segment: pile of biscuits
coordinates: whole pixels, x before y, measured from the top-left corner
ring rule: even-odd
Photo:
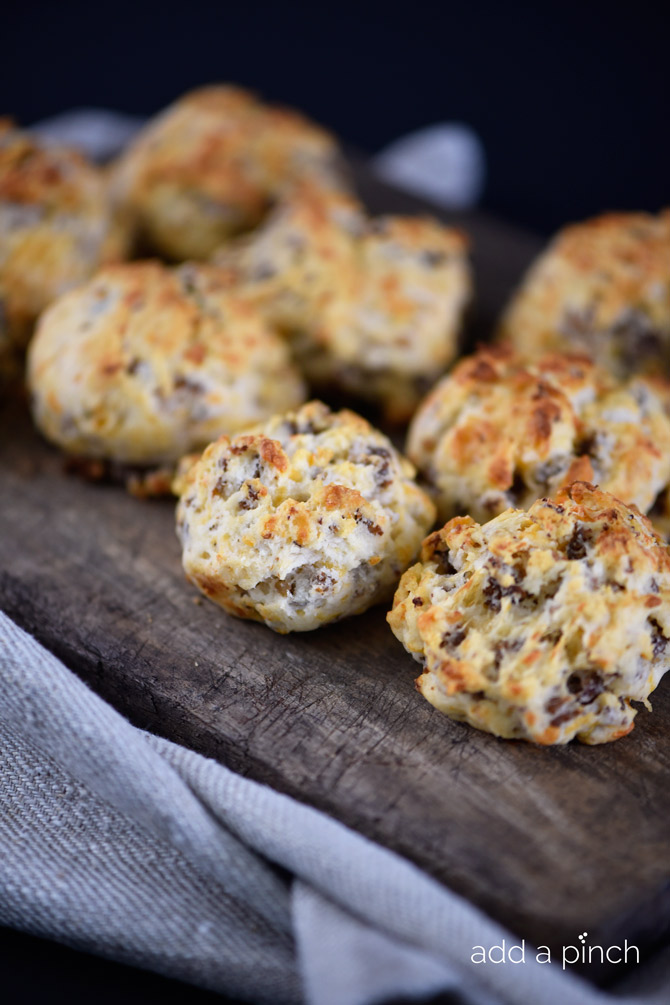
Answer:
[[[35,425],[90,476],[120,478],[137,495],[174,491],[185,573],[200,591],[231,614],[263,622],[280,633],[311,630],[395,597],[388,621],[394,634],[422,666],[417,688],[437,709],[495,735],[540,743],[605,742],[627,734],[670,661],[670,382],[670,212],[611,214],[564,229],[527,273],[489,344],[456,363],[473,284],[466,236],[430,218],[370,217],[351,190],[339,146],[328,133],[295,112],[266,105],[238,87],[213,86],[188,94],[149,123],[115,162],[103,168],[68,150],[44,146],[6,121],[0,122],[0,381],[10,382],[24,365]],[[309,392],[359,402],[393,428],[409,421],[405,458],[386,434],[355,412],[308,400]]]

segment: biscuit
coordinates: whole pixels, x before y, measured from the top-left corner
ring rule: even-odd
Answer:
[[[404,573],[387,620],[397,638],[424,668],[416,686],[429,702],[449,716],[496,735],[548,744],[568,743],[573,737],[590,744],[605,743],[629,733],[636,713],[630,702],[642,702],[650,710],[648,697],[670,665],[670,552],[640,512],[586,483],[576,482],[554,500],[537,500],[528,512],[511,509],[481,526],[469,517],[456,518],[424,541],[420,562]]]
[[[457,364],[449,376],[439,383],[417,411],[408,434],[407,453],[434,492],[441,519],[467,513],[482,523],[511,506],[527,508],[534,500],[576,480],[587,480],[648,512],[670,481],[670,386],[659,379],[639,376],[622,382],[584,356],[552,353],[527,363],[507,345],[485,347]]]
[[[248,92],[234,86],[203,87],[182,97],[150,122],[121,157],[115,168],[113,189],[117,200],[130,211],[140,240],[150,249],[171,260],[207,259],[221,243],[257,225],[286,186],[305,176],[316,175],[335,183],[338,176],[339,150],[332,136],[294,111],[264,105]]]
[[[307,375],[315,384],[332,382],[345,391],[379,404],[386,419],[394,423],[409,420],[421,398],[456,356],[465,311],[471,296],[471,277],[467,254],[468,241],[462,233],[428,218],[387,216],[372,219],[358,243],[356,267],[351,291],[326,305],[315,339],[326,351],[315,355],[311,365],[306,368]]]
[[[207,596],[231,614],[263,622],[277,632],[307,631],[363,610],[390,595],[404,569],[415,558],[424,535],[434,522],[434,506],[413,480],[414,470],[385,437],[352,411],[331,412],[323,403],[315,401],[235,438],[222,437],[206,449],[200,459],[183,473],[177,523],[187,577]]]
[[[119,216],[112,213],[104,174],[77,152],[63,148],[40,145],[34,138],[14,127],[8,119],[0,121],[0,350],[7,359],[12,346],[22,350],[31,336],[35,320],[45,307],[68,289],[84,281],[102,264],[123,258],[129,235]]]
[[[28,377],[34,420],[45,436],[69,453],[134,465],[158,465],[177,460],[185,452],[201,448],[223,432],[237,432],[304,400],[304,388],[281,337],[269,329],[255,307],[232,293],[214,267],[188,264],[170,269],[152,261],[106,267],[87,284],[63,296],[42,315],[28,355]]]
[[[246,290],[261,301],[268,318],[291,339],[292,349],[311,385],[318,390],[336,389],[380,405],[387,420],[401,422],[409,418],[423,395],[456,355],[464,312],[472,291],[465,236],[430,219],[395,217],[368,218],[355,200],[328,187],[312,183],[293,189],[263,226],[238,247],[219,253],[214,260],[231,268]]]
[[[248,236],[219,248],[212,259],[213,263],[230,271],[231,279],[261,306],[269,322],[291,340],[295,352],[301,359],[314,343],[321,316],[332,301],[352,294],[358,266],[357,241],[367,226],[366,213],[353,197],[337,189],[310,180],[294,185],[268,215],[263,224]]]
[[[499,336],[511,340],[520,352],[532,356],[554,349],[586,352],[621,377],[637,371],[667,374],[670,366],[670,208],[655,216],[642,213],[613,213],[567,227],[558,233],[549,247],[531,267],[504,314],[499,329]]]

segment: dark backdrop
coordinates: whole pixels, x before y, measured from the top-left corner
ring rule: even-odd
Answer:
[[[178,5],[127,0],[105,3],[9,0],[2,21],[2,58],[0,62],[0,110],[27,123],[75,105],[100,105],[143,114],[154,112],[189,87],[216,80],[232,80],[257,89],[272,99],[294,104],[363,149],[373,152],[402,133],[443,118],[471,122],[484,140],[490,166],[484,204],[500,215],[548,231],[569,220],[611,208],[656,210],[670,201],[670,136],[668,105],[670,94],[670,5],[636,0],[623,4],[582,1],[520,3],[410,0],[382,4],[305,2],[295,3],[183,1]]]

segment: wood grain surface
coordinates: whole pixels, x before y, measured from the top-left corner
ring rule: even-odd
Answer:
[[[0,607],[62,659],[95,690],[138,725],[177,741],[323,810],[405,856],[532,942],[556,947],[588,930],[590,942],[651,944],[667,932],[670,915],[670,800],[666,795],[670,773],[670,690],[663,682],[653,698],[654,714],[641,712],[631,736],[603,747],[544,748],[499,740],[447,719],[425,702],[412,686],[418,669],[385,625],[384,608],[313,633],[280,638],[261,625],[236,621],[198,597],[182,576],[171,501],[140,502],[112,485],[90,485],[64,473],[62,458],[33,432],[24,403],[6,403],[0,419]],[[537,239],[477,214],[457,220],[473,234],[478,300],[473,332],[482,337],[521,271],[540,244]],[[377,183],[359,167],[355,173],[366,201],[374,211],[416,210],[421,204]]]

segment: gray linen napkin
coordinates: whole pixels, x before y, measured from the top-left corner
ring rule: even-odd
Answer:
[[[614,1000],[554,964],[472,964],[472,946],[519,941],[408,862],[314,810],[188,750],[133,727],[46,650],[0,612],[0,923],[254,1002],[307,1002],[311,1005],[366,1005],[402,995],[419,997],[450,990],[472,1005],[506,1002],[521,1005],[593,1005]],[[625,1001],[668,1002],[670,993],[662,963],[646,980],[644,996]]]

